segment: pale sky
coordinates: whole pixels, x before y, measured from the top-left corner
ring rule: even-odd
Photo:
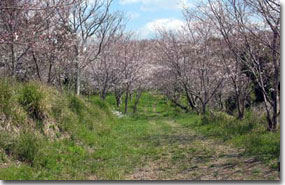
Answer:
[[[191,0],[114,0],[112,9],[121,11],[125,12],[125,13],[129,20],[125,31],[134,31],[143,38],[151,38],[154,36],[154,32],[155,28],[161,28],[163,27],[167,29],[176,29],[182,26],[184,22],[182,11],[182,6],[191,6]]]

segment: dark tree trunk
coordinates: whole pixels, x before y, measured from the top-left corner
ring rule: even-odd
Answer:
[[[124,113],[127,114],[128,108],[129,92],[129,90],[126,91],[125,102]]]
[[[38,64],[37,59],[34,54],[33,52],[32,56],[35,63],[36,68],[36,72],[40,82],[41,80],[42,82],[41,77]]]
[[[238,115],[238,119],[241,120],[243,119],[244,115],[244,101],[241,100],[239,95],[238,94],[236,99],[237,103]]]
[[[76,67],[76,93],[79,97],[81,89],[80,86],[81,88],[81,84],[80,81],[81,83],[80,74],[80,68],[79,63],[77,60]]]
[[[100,97],[103,101],[104,100],[106,99],[106,93],[107,95],[105,85],[103,89],[100,93]]]
[[[206,114],[206,107],[207,107],[206,103],[202,103],[202,114]]]
[[[142,91],[140,91],[136,93],[134,106],[133,109],[133,110],[134,115],[137,111],[137,106],[141,97],[142,93]]]
[[[189,109],[185,106],[182,105],[176,101],[172,99],[173,100],[171,100],[174,105],[186,111],[187,112],[189,112]]]
[[[121,106],[121,96],[116,96],[116,104],[118,108]]]
[[[49,67],[48,76],[47,83],[50,84],[51,82],[51,74],[53,65],[51,60],[49,63]]]
[[[14,48],[14,44],[12,43],[10,47],[11,51],[11,64],[12,62],[11,71],[11,76],[14,76],[15,74],[15,62],[16,60]],[[12,41],[13,43],[13,38]]]
[[[280,101],[279,103],[279,98],[278,94],[279,90],[279,69],[280,71],[279,67],[278,62],[279,64],[279,60],[277,57],[277,51],[276,53],[277,47],[277,40],[278,34],[279,33],[275,32],[273,34],[273,53],[272,51],[273,58],[272,56],[274,63],[274,86],[273,99],[273,103],[272,128],[274,130],[276,130],[278,122],[278,117],[279,107]]]
[[[120,89],[116,89],[115,87],[115,94],[116,102],[118,109],[120,107],[122,102],[122,98],[124,91]]]
[[[190,96],[192,95],[189,95],[188,91],[186,91],[186,96],[188,103],[192,109],[192,110],[196,111],[197,114],[199,114],[199,111],[194,100],[195,99]],[[184,89],[187,90],[188,90],[189,89]]]

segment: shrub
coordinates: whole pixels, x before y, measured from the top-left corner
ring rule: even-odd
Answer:
[[[38,120],[43,120],[44,118],[43,107],[41,106],[41,102],[43,98],[43,95],[35,84],[25,84],[20,93],[19,100],[18,100],[19,102],[27,112],[31,118]]]

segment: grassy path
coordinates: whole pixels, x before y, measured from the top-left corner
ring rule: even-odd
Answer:
[[[243,157],[242,152],[229,146],[216,142],[198,135],[190,129],[182,127],[177,123],[171,120],[163,120],[157,128],[162,127],[167,128],[168,132],[162,132],[151,137],[144,138],[150,142],[156,141],[157,147],[161,148],[160,153],[153,157],[148,159],[148,162],[141,168],[137,168],[134,173],[127,176],[127,179],[134,180],[216,180],[264,180],[268,179],[273,180],[278,178],[278,173],[272,170],[253,158]]]
[[[243,150],[234,148],[223,143],[206,138],[198,134],[189,127],[185,127],[168,115],[164,115],[157,111],[162,109],[159,104],[158,100],[149,100],[149,102],[144,104],[143,110],[143,114],[136,119],[131,121],[135,128],[136,122],[144,119],[143,124],[147,126],[148,132],[144,134],[136,133],[140,136],[132,138],[137,143],[141,143],[139,150],[144,150],[146,151],[134,165],[130,173],[125,175],[123,179],[134,180],[278,180],[278,172],[268,167],[251,157],[246,157],[242,155]]]
[[[195,114],[185,113],[169,104],[161,95],[146,92],[142,97],[136,114],[132,114],[132,107],[134,102],[130,100],[129,113],[123,116],[119,116],[118,111],[122,112],[124,105],[117,111],[115,99],[112,95],[107,97],[108,104],[94,95],[88,103],[75,96],[61,97],[60,101],[56,99],[52,100],[57,107],[49,113],[52,119],[58,120],[58,124],[63,130],[52,127],[57,136],[53,139],[43,134],[41,128],[36,128],[31,124],[29,129],[18,136],[12,132],[8,134],[2,131],[0,135],[0,179],[11,180],[149,180],[278,180],[277,159],[279,154],[280,133],[268,133],[261,121],[256,121],[256,117],[252,120],[246,119],[241,122],[227,122],[223,125],[221,119],[207,119]],[[250,156],[254,156],[264,161],[261,162]],[[64,110],[61,115],[56,114],[62,109]],[[66,102],[62,107],[60,102]],[[245,148],[238,150],[237,146]]]

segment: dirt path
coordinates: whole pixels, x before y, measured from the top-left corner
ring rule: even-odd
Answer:
[[[162,131],[157,134],[147,138],[146,139],[150,141],[156,141],[161,152],[158,156],[147,156],[143,167],[135,169],[134,173],[127,176],[126,179],[135,180],[269,180],[279,180],[278,172],[272,170],[253,158],[246,157],[242,156],[242,150],[233,148],[224,144],[204,137],[196,133],[191,129],[183,127],[178,123],[171,120],[166,120],[158,122],[152,120],[150,121],[152,125],[156,124],[162,127],[169,127],[167,131]],[[153,109],[155,113],[155,105]]]

